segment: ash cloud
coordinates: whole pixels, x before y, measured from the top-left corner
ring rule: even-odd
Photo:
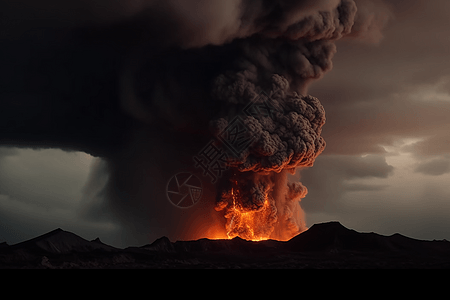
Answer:
[[[370,1],[347,0],[321,1],[302,0],[295,1],[221,0],[121,1],[102,10],[103,1],[70,1],[51,10],[44,9],[54,2],[49,0],[33,6],[43,5],[42,21],[50,14],[56,24],[65,21],[65,10],[80,6],[79,15],[64,31],[54,26],[28,34],[19,41],[12,39],[3,50],[3,60],[10,74],[2,73],[2,110],[1,127],[10,129],[0,136],[2,144],[82,150],[104,158],[108,166],[108,182],[102,194],[108,199],[104,208],[123,221],[135,238],[149,240],[147,232],[153,228],[163,228],[156,235],[166,234],[174,238],[188,238],[196,236],[186,228],[200,218],[207,224],[216,223],[216,217],[211,211],[216,204],[206,204],[190,217],[167,206],[164,188],[167,181],[178,170],[190,167],[194,156],[222,125],[226,124],[262,90],[266,91],[274,105],[283,106],[284,113],[271,118],[247,117],[246,123],[257,140],[239,159],[228,162],[237,177],[252,177],[247,192],[252,191],[251,206],[259,207],[261,196],[268,191],[278,212],[278,224],[285,222],[297,232],[304,229],[298,200],[306,195],[306,189],[298,184],[288,184],[285,173],[299,167],[310,167],[326,145],[320,133],[325,121],[324,109],[316,98],[306,95],[310,82],[319,79],[332,68],[332,59],[336,51],[335,41],[346,36],[357,38],[378,33],[383,24],[385,12],[381,9],[373,14],[359,14]],[[36,24],[10,2],[10,6],[25,31]],[[221,198],[222,192],[206,188],[205,193],[211,199]],[[24,51],[27,47],[36,54],[29,59]],[[2,34],[10,38],[15,35],[3,29]],[[230,180],[235,175],[229,175],[222,180]],[[273,233],[280,229],[274,224]]]

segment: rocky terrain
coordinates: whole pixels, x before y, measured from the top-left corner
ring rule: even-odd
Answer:
[[[251,242],[237,238],[230,240],[213,240],[203,239],[195,241],[182,241],[172,242],[166,237],[160,238],[151,244],[140,247],[131,247],[120,249],[102,243],[99,239],[88,241],[72,233],[58,229],[30,240],[14,245],[0,244],[0,268],[66,269],[79,268],[174,268],[292,268],[296,269],[359,268],[450,268],[450,241],[425,241],[409,238],[400,234],[385,236],[374,233],[360,233],[345,227],[337,222],[315,224],[307,231],[286,242],[273,241]]]

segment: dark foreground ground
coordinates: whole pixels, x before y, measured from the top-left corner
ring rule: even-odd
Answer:
[[[203,240],[171,243],[167,238],[162,238],[149,245],[119,249],[104,244],[99,240],[88,241],[72,233],[58,229],[33,239],[11,246],[0,243],[0,268],[64,269],[79,268],[93,269],[98,268],[116,268],[120,269],[131,268],[141,269],[152,268],[160,269],[193,268],[288,268],[301,269],[356,268],[450,268],[450,241],[424,241],[409,238],[399,234],[384,236],[374,233],[361,233],[348,229],[337,222],[314,225],[307,231],[287,242],[270,241],[258,242],[251,242],[236,238],[232,240]]]

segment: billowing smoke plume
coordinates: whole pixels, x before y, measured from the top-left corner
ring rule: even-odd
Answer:
[[[300,183],[290,184],[283,182],[284,170],[294,173],[298,167],[311,167],[317,156],[325,149],[325,143],[321,135],[322,128],[325,123],[325,111],[317,98],[305,96],[307,85],[311,80],[319,78],[333,66],[331,60],[336,50],[334,41],[351,32],[357,9],[354,1],[341,1],[333,3],[316,11],[305,13],[301,1],[295,4],[280,1],[276,15],[272,12],[259,19],[261,23],[258,35],[234,42],[234,46],[240,50],[233,64],[213,82],[213,97],[219,100],[226,117],[214,121],[216,134],[222,132],[233,118],[233,113],[252,102],[258,102],[258,91],[263,90],[267,92],[267,99],[259,100],[273,108],[267,115],[246,116],[243,121],[248,131],[248,135],[255,141],[236,158],[229,159],[228,165],[235,169],[220,193],[216,210],[225,212],[229,236],[239,236],[250,239],[270,238],[289,239],[305,229],[304,222],[298,212],[300,209],[297,201],[306,196],[307,190]],[[242,223],[242,214],[253,213],[251,226]],[[263,22],[266,17],[270,22]],[[252,172],[258,174],[246,174]]]
[[[263,216],[257,216],[263,219],[252,226],[264,230],[260,233],[235,232],[239,236],[250,239],[266,238],[289,239],[305,229],[303,220],[297,211],[300,209],[298,201],[306,196],[307,190],[299,182],[290,184],[283,180],[286,176],[284,170],[294,173],[298,167],[312,167],[317,156],[325,149],[325,142],[321,136],[322,127],[325,123],[325,112],[318,99],[310,96],[302,96],[291,90],[288,81],[279,75],[273,75],[271,89],[266,98],[262,97],[263,104],[271,107],[266,115],[246,116],[243,121],[253,142],[237,157],[229,159],[228,165],[235,170],[230,178],[225,178],[228,182],[221,194],[216,210],[236,210],[236,204],[240,212],[254,211]],[[240,89],[231,89],[231,93],[217,93],[223,101],[230,101],[227,106],[234,106],[233,103],[241,101],[245,102],[252,101],[253,97],[257,97],[254,84],[240,81]],[[218,128],[214,131],[221,133],[228,124],[227,118],[220,118],[214,122]],[[273,230],[282,223],[281,219],[285,221],[282,227],[273,235]],[[228,219],[237,218],[232,212],[227,215]],[[271,208],[264,207],[268,200]],[[220,77],[218,81],[222,85],[224,80]],[[234,86],[225,83],[226,87]],[[251,98],[245,99],[248,94]],[[258,105],[258,100],[253,102]],[[271,213],[267,214],[268,209]]]
[[[112,5],[102,0],[93,1],[71,0],[60,4],[34,22],[46,22],[50,19],[67,22],[68,34],[53,26],[49,34],[30,33],[30,40],[24,46],[36,44],[36,35],[48,43],[35,47],[41,59],[24,65],[10,64],[27,76],[11,75],[19,84],[4,82],[2,110],[11,112],[0,121],[9,131],[0,137],[3,143],[42,146],[54,146],[85,151],[103,157],[106,163],[97,173],[109,178],[102,195],[106,202],[93,204],[98,213],[109,211],[125,225],[135,237],[148,241],[151,229],[174,238],[198,238],[220,229],[230,231],[231,223],[238,222],[232,208],[246,214],[255,212],[260,221],[252,236],[288,239],[306,228],[298,201],[306,196],[308,190],[298,182],[289,183],[286,176],[300,167],[311,167],[326,145],[320,133],[325,122],[325,112],[318,99],[307,95],[308,84],[320,78],[332,68],[332,59],[336,51],[335,42],[343,37],[366,38],[376,41],[385,22],[388,10],[381,0],[151,0],[117,1]],[[202,177],[201,171],[192,170],[192,157],[226,128],[239,115],[253,142],[237,155],[228,157],[226,164],[229,169],[213,187],[205,184],[202,202],[191,212],[175,210],[166,199],[165,190],[168,180],[179,171],[193,172]],[[37,115],[18,116],[17,100],[49,107]],[[268,105],[267,114],[242,114],[251,103]],[[20,56],[15,47],[24,47],[23,42],[5,50],[10,62]],[[81,16],[75,20],[67,19],[64,14],[57,14],[58,7],[63,11],[74,10]],[[248,236],[248,232],[231,232],[231,236]],[[42,118],[47,121],[35,126]],[[54,5],[51,0],[41,2]],[[9,36],[2,30],[0,36]]]

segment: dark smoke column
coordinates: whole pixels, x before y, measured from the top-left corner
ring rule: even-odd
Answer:
[[[268,238],[287,240],[306,229],[302,211],[297,201],[306,196],[308,190],[298,182],[288,183],[287,172],[295,174],[297,167],[312,167],[317,156],[322,153],[325,147],[325,142],[321,136],[322,128],[325,123],[325,111],[317,98],[306,96],[307,86],[312,80],[320,78],[332,68],[332,58],[336,51],[334,41],[351,32],[357,11],[355,1],[330,1],[329,8],[318,2],[322,9],[315,11],[307,11],[304,6],[308,1],[278,1],[279,7],[266,17],[270,25],[261,28],[259,32],[246,39],[233,42],[229,47],[238,49],[239,55],[234,62],[233,67],[218,77],[214,84],[214,97],[222,104],[222,117],[212,122],[215,134],[222,131],[243,107],[248,106],[250,102],[260,103],[273,108],[268,114],[246,116],[243,120],[248,131],[248,137],[253,139],[253,143],[238,157],[230,159],[228,163],[232,170],[219,193],[216,211],[224,211],[227,221],[227,230],[230,237],[238,236],[248,239],[261,239]],[[264,91],[267,97],[259,97],[260,91]]]
[[[247,129],[246,134],[254,142],[237,157],[229,159],[228,165],[231,169],[229,176],[224,178],[223,189],[219,191],[219,196],[216,211],[225,211],[225,216],[228,220],[227,229],[229,237],[239,236],[247,239],[254,240],[270,238],[280,240],[288,240],[306,229],[304,217],[300,207],[298,201],[306,196],[307,190],[300,182],[288,183],[287,178],[288,172],[294,174],[299,167],[312,167],[316,158],[325,149],[325,141],[321,136],[322,128],[325,123],[325,111],[318,99],[311,96],[303,96],[291,90],[288,80],[279,75],[272,75],[270,89],[266,97],[257,97],[251,101],[256,106],[268,107],[267,114],[258,114],[241,117]],[[214,121],[215,132],[222,132],[227,125],[229,120],[225,117]],[[256,94],[254,85],[248,82],[242,83],[242,93],[252,95]],[[237,94],[226,95],[227,99],[236,99]],[[223,82],[222,76],[217,82]],[[244,213],[249,217],[241,217]]]

